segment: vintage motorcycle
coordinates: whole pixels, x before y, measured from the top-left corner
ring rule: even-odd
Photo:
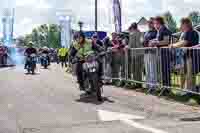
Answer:
[[[35,74],[36,64],[37,61],[36,56],[35,54],[30,54],[32,55],[27,56],[26,63],[27,64],[25,69],[27,70],[28,74],[31,74],[29,73],[34,74]]]
[[[79,62],[83,62],[83,70],[82,74],[84,81],[84,86],[85,90],[84,91],[88,94],[95,94],[97,98],[98,101],[102,101],[102,89],[103,85],[100,78],[102,78],[99,76],[100,66],[99,61],[98,61],[105,53],[103,52],[99,54],[92,54],[87,56],[84,60],[79,60],[81,59],[77,58],[71,62],[74,64]]]

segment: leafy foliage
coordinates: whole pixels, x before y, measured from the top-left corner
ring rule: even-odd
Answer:
[[[169,29],[174,33],[178,32],[177,31],[177,24],[171,13],[169,11],[167,12],[166,12],[163,16]]]
[[[24,46],[28,46],[29,41],[30,42],[33,42],[34,46],[35,47],[40,48],[46,46],[50,48],[59,48],[61,43],[60,40],[60,29],[58,25],[54,24],[46,25],[48,24],[44,24],[40,26],[33,29],[31,34],[28,34],[24,37],[19,37],[18,40],[20,45]]]
[[[193,26],[196,26],[200,24],[200,12],[198,11],[192,11],[189,15],[189,17],[191,20],[193,24]]]

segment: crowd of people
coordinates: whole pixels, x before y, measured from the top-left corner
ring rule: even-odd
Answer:
[[[179,40],[177,43],[173,43],[172,40],[173,37],[171,32],[166,25],[164,19],[159,16],[154,18],[150,18],[148,23],[149,29],[143,36],[137,28],[136,24],[133,24],[130,28],[130,38],[128,46],[130,48],[137,48],[146,47],[144,57],[138,56],[133,57],[136,60],[130,59],[134,63],[136,63],[134,70],[137,74],[135,75],[138,77],[132,78],[137,81],[142,81],[142,73],[141,68],[144,61],[146,73],[146,77],[147,85],[150,90],[155,90],[160,77],[162,81],[161,82],[163,87],[164,93],[168,93],[169,89],[172,85],[171,80],[171,74],[172,70],[171,68],[172,62],[180,60],[175,57],[181,49],[180,48],[185,47],[185,54],[181,57],[183,60],[183,64],[184,68],[182,77],[182,88],[192,91],[196,91],[199,89],[195,85],[196,78],[195,75],[199,72],[198,59],[198,50],[190,49],[188,47],[198,47],[199,41],[199,36],[197,32],[193,28],[191,20],[189,18],[185,18],[181,19],[181,29],[180,27],[181,35]],[[158,69],[160,69],[161,76],[158,77]],[[128,62],[130,66],[129,68],[132,69],[132,63]],[[133,72],[129,71],[129,76]],[[137,42],[131,42],[132,40]],[[141,58],[145,58],[142,61]],[[142,37],[144,39],[139,39]],[[129,56],[130,58],[133,56]]]
[[[137,80],[138,81],[143,81],[143,77],[147,78],[145,79],[148,88],[152,91],[156,90],[158,87],[158,83],[161,83],[163,87],[163,94],[168,94],[172,85],[171,79],[172,67],[173,62],[183,60],[182,64],[183,66],[182,70],[183,72],[182,79],[182,83],[181,87],[188,90],[193,91],[197,91],[195,74],[199,73],[200,68],[197,55],[199,54],[198,50],[190,49],[191,47],[194,48],[199,46],[199,36],[197,32],[193,28],[192,22],[189,18],[185,18],[181,19],[181,25],[180,29],[181,33],[180,39],[175,43],[171,41],[173,37],[172,33],[167,26],[164,19],[160,16],[149,18],[148,24],[149,30],[144,33],[139,30],[137,23],[133,23],[129,28],[128,36],[124,33],[112,33],[111,38],[107,36],[102,41],[98,39],[98,35],[96,34],[91,38],[92,46],[96,44],[103,48],[105,52],[106,51],[110,50],[113,52],[108,52],[106,57],[104,59],[104,77],[110,77],[113,79],[118,79],[120,78],[136,81],[135,87],[142,87],[142,84],[138,84]],[[184,48],[184,55],[176,57],[181,51],[183,46]],[[72,47],[77,43],[77,39],[76,34],[73,43]]]

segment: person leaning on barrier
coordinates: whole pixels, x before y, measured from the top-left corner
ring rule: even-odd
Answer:
[[[154,18],[150,18],[150,20],[148,22],[148,26],[149,30],[145,33],[144,38],[144,47],[149,48],[145,50],[145,55],[144,59],[145,63],[146,76],[147,88],[151,91],[155,90],[156,88],[155,84],[157,83],[157,56],[156,49],[152,49],[150,45],[150,41],[156,38],[157,32],[155,28],[154,27],[153,22]]]
[[[196,79],[195,74],[197,74],[199,71],[199,67],[198,57],[198,49],[187,49],[185,61],[186,70],[185,71],[186,75],[185,89],[194,90],[198,89],[195,86]],[[174,44],[171,44],[170,47],[172,48],[189,47],[193,47],[198,45],[199,41],[199,37],[198,32],[193,29],[192,23],[190,19],[188,18],[183,18],[181,21],[181,29],[183,33],[183,35],[180,40],[180,41]]]
[[[128,52],[128,78],[129,80],[133,80],[141,82],[142,80],[143,64],[143,55],[138,54],[138,51],[140,54],[140,50],[135,50],[132,48],[142,48],[143,46],[143,33],[139,31],[137,23],[133,23],[129,28],[129,42],[127,47],[126,48]],[[141,84],[136,84],[135,88],[140,88],[141,86]]]
[[[112,51],[111,60],[111,66],[112,70],[111,68],[112,78],[116,79],[114,78],[119,78],[119,74],[120,58],[120,54],[119,50],[120,50],[119,48],[120,44],[118,43],[120,43],[118,39],[118,35],[115,31],[114,33],[112,33],[111,47]],[[115,80],[112,81],[115,82]]]
[[[169,89],[168,89],[171,85],[171,74],[170,63],[171,53],[170,49],[166,48],[162,48],[163,47],[169,46],[171,41],[172,33],[165,25],[165,22],[163,17],[162,17],[159,16],[154,19],[154,26],[157,31],[157,35],[155,40],[150,41],[150,46],[160,48],[161,60],[161,74],[163,89],[164,95],[169,93]]]
[[[104,60],[104,83],[111,83],[112,82],[111,77],[112,79],[111,70],[111,66],[112,56],[111,58],[112,54],[113,53],[107,53]],[[108,36],[104,38],[103,41],[104,48],[107,52],[110,48],[111,50],[112,44],[110,38]]]
[[[113,81],[114,85],[116,81],[117,82],[121,77],[120,72],[121,67],[122,69],[122,57],[121,59],[123,52],[124,46],[122,45],[122,41],[120,37],[119,33],[112,33],[112,42],[111,40],[112,45],[111,50],[112,48],[112,57],[111,55],[112,59],[111,61],[112,73],[112,78],[114,79]]]

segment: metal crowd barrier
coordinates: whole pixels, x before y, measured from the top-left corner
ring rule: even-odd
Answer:
[[[104,76],[107,81],[112,80],[117,80],[130,81],[136,84],[142,85],[140,87],[146,88],[150,91],[153,90],[157,90],[157,89],[161,90],[161,94],[166,90],[172,89],[177,90],[184,92],[188,92],[196,94],[200,94],[200,49],[198,48],[133,48],[127,50],[109,53],[104,60]]]

